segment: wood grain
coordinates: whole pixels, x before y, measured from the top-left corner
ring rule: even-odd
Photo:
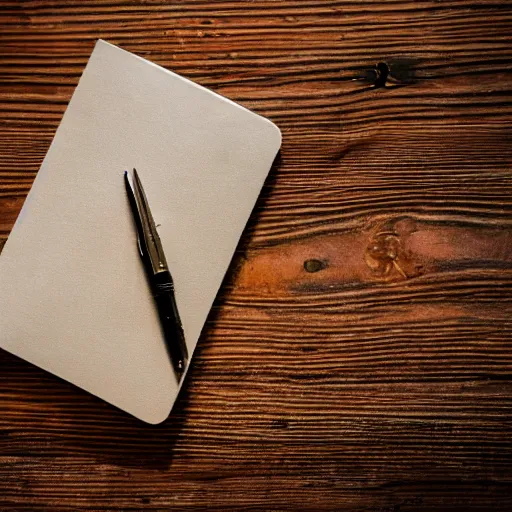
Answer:
[[[66,383],[4,352],[0,354],[0,511],[136,510],[353,511],[502,511],[512,509],[512,195],[512,5],[491,0],[404,1],[158,1],[2,1],[0,13],[0,238],[6,240],[97,38],[104,38],[200,83],[272,119],[283,131],[283,149],[271,172],[200,341],[190,377],[169,420],[157,427],[147,426]]]

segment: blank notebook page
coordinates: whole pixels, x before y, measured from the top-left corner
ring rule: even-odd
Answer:
[[[18,219],[0,257],[0,347],[75,384],[148,423],[159,423],[167,417],[178,394],[178,385],[168,357],[156,309],[137,248],[136,233],[123,181],[124,170],[137,168],[144,186],[174,281],[188,349],[191,355],[239,240],[281,142],[280,131],[271,122],[210,91],[141,58],[100,40],[96,45]]]

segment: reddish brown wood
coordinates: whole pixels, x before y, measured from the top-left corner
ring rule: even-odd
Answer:
[[[3,1],[0,10],[0,240],[7,238],[97,37],[104,38],[188,77],[274,120],[283,131],[283,149],[268,179],[202,337],[189,379],[169,420],[157,427],[147,426],[66,383],[4,352],[0,353],[0,511],[134,510],[391,511],[499,511],[512,509],[512,321],[512,132],[512,6],[491,0],[404,1],[165,1],[93,0],[74,2],[33,0],[29,2]]]

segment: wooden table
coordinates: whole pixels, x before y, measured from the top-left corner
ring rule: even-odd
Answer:
[[[272,119],[283,131],[282,151],[271,172],[200,341],[193,368],[172,416],[162,426],[147,426],[82,391],[6,353],[0,352],[0,511],[242,510],[247,511],[503,511],[512,509],[512,226],[512,5],[493,1],[195,1],[2,1],[0,15],[0,236],[7,238],[97,38],[103,38],[188,77]]]

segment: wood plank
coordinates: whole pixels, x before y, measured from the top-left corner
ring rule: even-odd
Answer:
[[[155,510],[464,511],[509,510],[512,506],[512,354],[512,208],[512,6],[492,0],[405,1],[224,1],[32,0],[28,2],[4,1],[0,9],[0,242],[8,236],[97,38],[101,37],[190,78],[272,119],[283,130],[283,145],[246,230],[201,339],[189,380],[170,419],[158,427],[146,426],[68,384],[4,352],[0,353],[0,509],[5,510]]]

